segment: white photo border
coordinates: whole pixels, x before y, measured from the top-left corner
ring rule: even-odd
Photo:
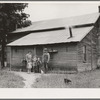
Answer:
[[[22,88],[13,89],[15,88],[0,88],[0,99],[76,99],[74,98],[81,99],[87,99],[85,98],[92,99],[90,98],[99,99],[100,97],[100,89],[98,88],[89,88],[91,89],[83,88],[85,89],[81,88],[79,89],[77,88],[68,88],[64,89],[56,88],[47,88],[49,89],[45,88],[47,89],[43,88],[34,88],[30,89],[26,88],[20,89]],[[61,3],[65,3],[63,2],[67,3],[67,2],[74,3],[78,2],[81,3],[79,2],[83,3],[81,2],[88,3],[100,3],[100,1],[62,1],[62,2],[60,1],[38,1],[38,2],[36,1],[0,1],[0,3],[32,3],[36,2],[39,3],[37,2],[41,3],[39,2],[44,3],[43,2],[47,3],[51,2],[49,3],[55,3],[53,2],[58,3],[56,2]]]

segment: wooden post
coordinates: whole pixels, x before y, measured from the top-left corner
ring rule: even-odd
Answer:
[[[2,68],[6,66],[4,66],[4,61],[5,49],[5,42],[3,38],[2,43],[2,52],[1,57],[2,61],[1,59],[2,63],[1,61],[2,67]]]
[[[8,70],[12,71],[11,70],[12,59],[11,48],[10,46],[10,69]]]
[[[93,55],[92,44],[92,33],[91,36],[91,71],[93,68],[93,63],[92,65],[93,61],[93,58],[92,53]]]

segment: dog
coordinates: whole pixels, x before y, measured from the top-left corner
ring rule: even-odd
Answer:
[[[67,84],[71,83],[72,81],[70,79],[64,78],[64,83]]]

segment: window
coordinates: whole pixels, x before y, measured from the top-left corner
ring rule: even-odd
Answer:
[[[83,48],[83,62],[86,62],[86,45],[84,45]]]
[[[16,54],[18,50],[16,47],[15,50]]]
[[[55,54],[56,53],[59,51],[52,48],[49,48],[48,51],[50,55],[50,59],[52,60]]]

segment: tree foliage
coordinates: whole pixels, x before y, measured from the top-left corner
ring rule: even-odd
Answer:
[[[24,13],[24,9],[29,6],[28,5],[27,3],[0,3],[0,43],[2,46],[2,48],[0,52],[1,55],[0,55],[2,66],[4,66],[5,56],[5,46],[7,38],[6,35],[7,37],[7,33],[13,31],[17,28],[19,28],[25,26],[27,23],[27,26],[30,25],[28,20],[28,22],[26,21],[29,16],[29,14]]]
[[[30,20],[26,20],[22,23],[22,27],[26,27],[32,25],[32,22]]]
[[[0,24],[1,22],[0,27],[1,32],[2,30],[6,30],[8,32],[12,31],[16,29],[16,27],[19,28],[23,26],[23,24],[25,21],[29,16],[30,15],[23,12],[26,7],[28,7],[28,4],[26,3],[0,3]]]

